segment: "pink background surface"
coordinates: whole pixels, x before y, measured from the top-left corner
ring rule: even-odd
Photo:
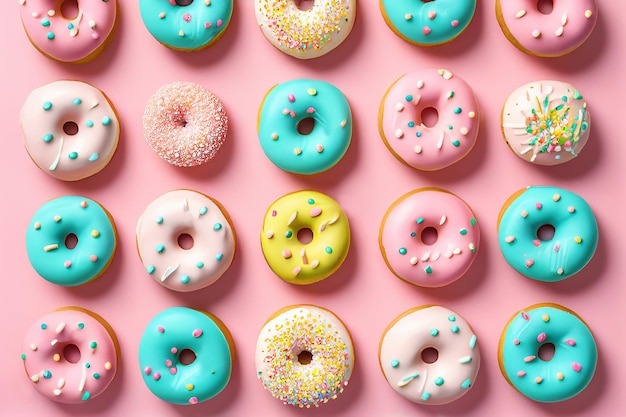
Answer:
[[[523,416],[618,416],[626,414],[623,318],[625,293],[623,239],[626,227],[620,212],[625,200],[623,153],[613,147],[622,142],[624,79],[625,6],[619,1],[602,1],[598,24],[591,38],[574,53],[558,59],[540,59],[520,53],[503,36],[495,19],[494,0],[482,1],[468,30],[451,44],[426,50],[405,43],[387,28],[375,1],[360,1],[355,28],[345,43],[331,54],[313,61],[298,61],[274,49],[257,29],[251,0],[237,2],[232,23],[222,40],[211,49],[189,54],[174,52],[158,44],[142,25],[137,1],[121,1],[121,22],[112,44],[93,62],[78,66],[52,62],[33,49],[21,27],[16,0],[9,3],[2,19],[0,113],[4,150],[0,153],[3,227],[2,252],[4,301],[0,304],[0,351],[3,365],[0,374],[0,414],[10,416],[72,415],[241,416],[343,415],[348,416]],[[303,410],[283,405],[264,391],[255,374],[254,352],[257,333],[267,317],[279,308],[296,303],[314,303],[337,312],[351,330],[356,348],[356,367],[348,388],[338,399],[318,409]],[[475,90],[482,112],[478,143],[467,158],[442,172],[423,173],[404,166],[389,153],[378,135],[377,116],[380,99],[393,79],[422,67],[445,67],[465,79]],[[193,293],[175,293],[160,286],[146,274],[135,250],[134,228],[146,204],[167,190],[184,187],[199,190],[219,200],[229,211],[237,230],[238,251],[232,268],[212,287]],[[103,89],[117,107],[123,127],[119,147],[109,167],[93,178],[70,184],[49,177],[33,165],[23,147],[17,113],[31,89],[60,78],[85,80]],[[418,406],[399,397],[387,384],[379,368],[377,352],[380,335],[392,319],[409,308],[428,303],[441,304],[458,312],[475,327],[484,361],[472,390],[459,401],[443,406]],[[388,206],[400,195],[423,186],[439,186],[458,194],[473,207],[483,232],[479,256],[467,275],[452,285],[438,289],[420,289],[395,278],[382,261],[377,240],[380,222]],[[582,315],[594,332],[599,350],[598,369],[589,387],[575,399],[556,404],[536,404],[514,391],[499,373],[496,347],[505,322],[517,310],[540,301],[562,303]],[[502,204],[514,191],[529,185],[556,185],[581,194],[595,210],[601,232],[596,255],[582,272],[566,281],[549,285],[522,278],[507,265],[498,248],[495,223]],[[179,305],[205,309],[219,316],[231,330],[238,350],[231,383],[218,397],[197,406],[172,406],[154,397],[143,383],[136,353],[145,324],[160,310]],[[116,380],[102,396],[84,405],[66,406],[46,400],[31,387],[19,360],[24,330],[43,313],[65,305],[79,305],[103,315],[117,332],[123,354]],[[350,101],[354,116],[354,139],[344,159],[329,172],[310,178],[283,173],[264,157],[256,136],[257,109],[266,91],[276,83],[299,77],[319,78],[337,85]],[[307,188],[323,191],[338,200],[349,216],[353,239],[348,258],[339,271],[324,282],[304,287],[288,285],[273,275],[265,262],[258,242],[263,216],[268,205],[284,193]],[[99,201],[113,213],[120,237],[117,255],[109,270],[96,281],[78,288],[60,288],[39,278],[28,262],[23,237],[32,214],[47,199],[70,194],[84,195]],[[531,165],[512,155],[500,137],[499,112],[509,92],[524,83],[541,79],[559,79],[573,83],[587,99],[593,117],[591,139],[581,156],[569,164],[548,169]],[[214,161],[200,168],[182,169],[168,165],[147,147],[142,134],[142,115],[146,101],[159,86],[177,80],[200,82],[224,100],[232,124],[228,140]]]

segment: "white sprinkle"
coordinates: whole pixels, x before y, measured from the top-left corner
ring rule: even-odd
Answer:
[[[275,233],[271,230],[270,230],[266,232],[265,235],[266,238],[269,239],[273,238],[274,234]]]
[[[395,137],[399,139],[403,138],[404,134],[402,130],[401,129],[397,129],[395,132]]]
[[[405,13],[405,17],[404,15],[405,20],[410,21],[412,18],[412,14],[408,13],[406,15]]]
[[[431,253],[432,252],[428,251],[423,255],[422,260],[422,262],[427,262],[430,258]]]
[[[412,265],[416,265],[418,262],[418,258],[416,257],[412,257],[410,260],[410,264]]]
[[[395,108],[396,108],[397,113],[398,112],[402,112],[404,109],[404,105],[401,103],[397,103]]]
[[[62,392],[62,390],[57,388],[53,390],[53,394],[56,396],[60,396]]]
[[[564,31],[564,27],[562,26],[560,26],[555,32],[555,36],[558,37],[562,36]]]
[[[442,217],[441,217],[439,225],[443,225],[446,221],[447,219],[446,215],[442,215]]]
[[[452,253],[455,255],[460,255],[461,253],[461,249],[459,248],[455,248]]]
[[[516,13],[515,18],[517,18],[518,19],[524,17],[526,14],[526,10],[520,10]]]
[[[185,198],[183,201],[183,207],[184,211],[189,211],[189,207],[188,200]]]
[[[541,32],[538,30],[536,29],[532,31],[532,36],[535,38],[539,38],[541,36]]]
[[[78,391],[81,392],[83,391],[85,386],[86,380],[87,374],[86,376],[87,368],[85,365],[85,362],[82,363],[81,381],[78,387]]]
[[[347,125],[347,120],[344,119],[340,124],[340,127],[343,128]]]
[[[562,17],[561,18],[561,25],[565,26],[568,22],[568,18],[567,13],[563,13]]]
[[[434,262],[434,261],[438,260],[441,255],[439,252],[437,252],[433,254],[430,260]]]
[[[416,145],[414,148],[414,152],[417,154],[420,154],[422,151],[422,147],[420,145]]]
[[[58,249],[59,245],[57,244],[49,244],[51,245],[47,245],[43,248],[45,252],[50,252],[50,251]]]
[[[438,73],[446,80],[447,80],[451,79],[453,75],[452,72],[449,71],[445,69],[442,68],[438,70]]]
[[[66,325],[63,321],[62,323],[61,323],[57,326],[55,330],[57,334],[61,333],[64,329]]]
[[[173,273],[178,269],[179,265],[175,265],[177,266],[169,266],[161,278],[161,282],[163,282]]]
[[[468,134],[468,128],[464,127],[461,127],[459,131],[461,135],[465,136],[466,135]]]
[[[442,130],[441,133],[439,140],[437,144],[437,149],[441,149],[442,148],[445,134],[445,131]]]
[[[422,80],[418,80],[416,84],[416,85],[418,89],[422,89],[424,86],[424,81]]]
[[[291,216],[289,219],[287,223],[287,226],[290,226],[295,220],[298,214],[298,211],[295,211]]]

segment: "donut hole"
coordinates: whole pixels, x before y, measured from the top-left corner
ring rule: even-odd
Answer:
[[[423,349],[420,355],[423,362],[429,364],[435,363],[438,359],[439,357],[439,353],[437,349],[433,347],[428,347],[424,349]]]
[[[77,363],[81,360],[81,355],[80,350],[77,345],[71,343],[64,346],[62,351],[62,355],[63,359],[70,363]]]
[[[311,9],[314,5],[314,0],[294,0],[295,5],[299,10],[304,11]]]
[[[539,240],[544,241],[550,241],[554,236],[556,231],[554,226],[549,224],[547,224],[540,226],[537,230],[537,236]]]
[[[190,234],[186,233],[182,233],[177,237],[177,242],[180,248],[184,250],[189,250],[194,247],[194,242],[193,238]]]
[[[308,117],[301,120],[297,123],[296,129],[299,134],[304,135],[309,135],[313,130],[315,126],[315,120],[312,118]]]
[[[187,366],[191,364],[195,361],[197,357],[194,351],[190,349],[186,348],[181,350],[178,357],[178,361],[183,365]]]
[[[73,233],[69,233],[65,238],[64,243],[65,247],[70,250],[74,249],[77,245],[78,243],[78,239],[77,235]]]
[[[176,5],[184,7],[188,6],[192,4],[194,0],[175,0]]]
[[[301,228],[297,233],[297,238],[298,242],[305,245],[311,243],[313,239],[313,231],[309,228]]]
[[[537,356],[543,361],[549,361],[554,357],[556,349],[555,345],[552,343],[548,342],[543,344],[539,347]]]
[[[67,135],[72,136],[77,134],[79,130],[78,124],[77,123],[72,121],[69,121],[64,123],[62,128],[64,133]]]
[[[552,13],[554,7],[553,0],[537,0],[537,9],[541,14],[548,15]]]
[[[78,0],[64,0],[60,6],[60,10],[62,17],[68,20],[72,20],[76,18],[79,14]]]
[[[297,357],[298,363],[299,363],[303,365],[307,365],[311,363],[313,359],[313,355],[310,351],[304,350],[298,354]]]
[[[426,245],[432,245],[437,241],[438,237],[438,232],[436,228],[432,227],[427,227],[422,230],[420,237],[422,242]]]
[[[426,127],[431,128],[437,125],[439,119],[438,110],[433,107],[425,107],[420,113],[419,118],[421,123]]]

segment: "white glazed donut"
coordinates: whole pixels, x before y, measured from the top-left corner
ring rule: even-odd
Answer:
[[[469,324],[459,315],[444,307],[433,305],[426,305],[406,311],[393,320],[382,335],[379,350],[379,362],[384,375],[391,387],[402,396],[415,403],[438,405],[450,403],[464,395],[473,384],[480,366],[480,354],[476,336]],[[426,350],[435,351],[434,357],[426,357]]]
[[[217,281],[229,269],[235,254],[235,232],[226,210],[214,199],[195,191],[181,189],[165,193],[150,203],[138,221],[136,235],[138,252],[147,272],[159,283],[172,290],[186,292],[201,289]],[[188,239],[191,247],[181,246],[181,235]]]

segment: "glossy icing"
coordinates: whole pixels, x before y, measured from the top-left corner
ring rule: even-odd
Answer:
[[[192,1],[188,6],[183,6],[186,2],[171,0],[140,0],[139,5],[141,16],[145,26],[154,38],[161,43],[173,49],[188,51],[196,50],[211,46],[218,41],[229,25],[233,11],[233,0],[200,0]]]
[[[471,87],[464,81],[447,70],[430,68],[416,71],[402,76],[391,85],[382,100],[379,113],[379,131],[386,145],[396,158],[413,168],[429,171],[441,169],[454,163],[466,156],[475,144],[479,125],[479,115],[477,103]],[[434,126],[426,126],[422,120],[422,114],[425,110],[435,108],[438,116]]]
[[[402,279],[416,285],[428,287],[438,287],[450,284],[460,278],[469,268],[475,260],[480,241],[480,229],[471,208],[457,196],[447,191],[434,188],[412,190],[394,202],[383,218],[380,229],[379,242],[384,259],[392,272]],[[435,229],[437,240],[432,243],[423,241],[423,232]]]
[[[498,224],[498,241],[504,258],[513,268],[526,277],[547,282],[561,281],[579,272],[593,258],[598,242],[598,226],[592,210],[585,200],[576,194],[561,188],[545,186],[531,186],[513,195],[502,208]],[[538,235],[538,230],[545,225],[551,225],[555,229],[553,237],[549,240],[541,240]]]
[[[258,132],[262,149],[271,162],[283,170],[294,173],[310,175],[325,171],[337,164],[347,151],[352,135],[352,118],[349,103],[341,91],[331,84],[321,81],[306,79],[297,79],[277,85],[270,90],[261,104],[258,120]],[[313,119],[314,123],[312,131],[308,134],[299,134],[298,125],[303,119]]]
[[[117,116],[112,104],[104,94],[95,87],[80,81],[61,80],[52,82],[33,90],[26,99],[20,111],[20,125],[23,133],[25,147],[31,158],[41,170],[56,178],[67,181],[80,180],[100,172],[110,161],[118,145],[120,126]]]
[[[301,59],[315,58],[324,55],[337,47],[345,40],[352,30],[356,15],[356,0],[313,0],[313,6],[307,10],[300,10],[294,0],[255,0],[254,4],[257,21],[263,34],[270,43],[278,49],[291,56]]]
[[[473,385],[480,366],[481,358],[476,336],[469,324],[460,316],[454,312],[441,306],[427,305],[408,310],[396,318],[388,327],[381,337],[379,352],[380,366],[387,381],[393,389],[408,400],[421,404],[438,405],[450,403],[464,395]],[[424,349],[436,349],[438,356],[434,362],[429,363],[421,356]]]
[[[50,200],[42,205],[32,217],[26,233],[26,250],[31,265],[40,276],[50,282],[64,286],[76,286],[84,284],[98,277],[107,269],[113,258],[117,243],[117,236],[112,217],[101,205],[90,199],[79,196],[65,196]],[[77,242],[76,246],[70,250],[65,241],[69,235],[75,235]]]
[[[337,202],[328,196],[315,191],[306,190],[288,194],[275,201],[268,209],[265,215],[261,235],[261,245],[265,259],[274,273],[282,279],[293,284],[310,284],[324,279],[333,273],[340,267],[347,255],[350,243],[350,230],[347,217]],[[308,229],[312,234],[312,240],[308,243],[302,243],[299,238],[299,231]]]
[[[144,111],[143,122],[144,136],[150,147],[163,159],[169,163],[181,167],[197,166],[207,162],[215,156],[226,139],[228,131],[228,118],[222,101],[215,95],[200,85],[192,82],[184,82],[178,81],[160,87],[149,100]]]
[[[258,336],[255,355],[257,375],[266,390],[283,403],[304,408],[316,407],[336,398],[348,384],[354,365],[354,351],[351,336],[344,324],[335,314],[323,308],[310,305],[297,305],[282,309],[276,313],[265,323]]]
[[[137,248],[142,262],[148,273],[155,281],[172,290],[186,292],[201,289],[217,281],[230,267],[235,255],[235,233],[228,214],[218,202],[205,195],[195,191],[181,189],[168,192],[157,198],[148,205],[139,219],[136,230]],[[180,235],[189,235],[194,243],[191,248],[185,249],[179,243]]]
[[[461,34],[468,26],[472,20],[476,9],[476,0],[447,0],[413,1],[380,0],[380,5],[383,16],[389,27],[402,38],[412,43],[423,46],[433,46],[449,42]]]
[[[568,83],[557,81],[543,80],[524,85],[515,90],[508,98],[504,104],[501,117],[501,124],[504,137],[511,150],[522,159],[541,165],[554,165],[566,162],[578,156],[587,142],[590,131],[590,117],[586,102],[576,88]]]
[[[35,47],[46,56],[57,61],[79,63],[88,61],[96,56],[106,45],[113,34],[116,24],[118,12],[117,0],[76,0],[78,10],[75,16],[64,16],[62,11],[63,1],[51,0],[19,0],[21,20],[27,35]]]
[[[21,355],[26,373],[34,388],[47,398],[61,403],[74,404],[85,402],[98,396],[110,385],[117,371],[119,346],[114,331],[101,317],[90,311],[76,307],[64,307],[51,312],[41,317],[28,328],[24,340]]]
[[[554,304],[539,304],[529,307],[513,316],[502,333],[499,345],[499,363],[502,374],[515,389],[532,400],[542,402],[556,402],[563,401],[575,396],[587,387],[595,373],[598,352],[594,338],[588,326],[572,311],[562,306]],[[540,356],[540,348],[546,344],[552,344],[554,348],[554,356],[548,360],[543,360]]]
[[[145,384],[154,395],[166,402],[183,405],[200,403],[214,397],[225,388],[231,378],[234,355],[234,349],[231,345],[231,336],[223,324],[207,313],[184,307],[173,307],[160,312],[148,324],[142,336],[139,347],[139,364]],[[191,350],[195,356],[195,360],[191,363],[181,362],[181,352]]]
[[[539,11],[537,3],[526,0],[496,0],[496,14],[501,27],[506,37],[519,49],[529,54],[547,57],[554,57],[566,54],[577,48],[590,36],[597,22],[598,8],[597,0],[553,0],[551,13],[545,14]]]

